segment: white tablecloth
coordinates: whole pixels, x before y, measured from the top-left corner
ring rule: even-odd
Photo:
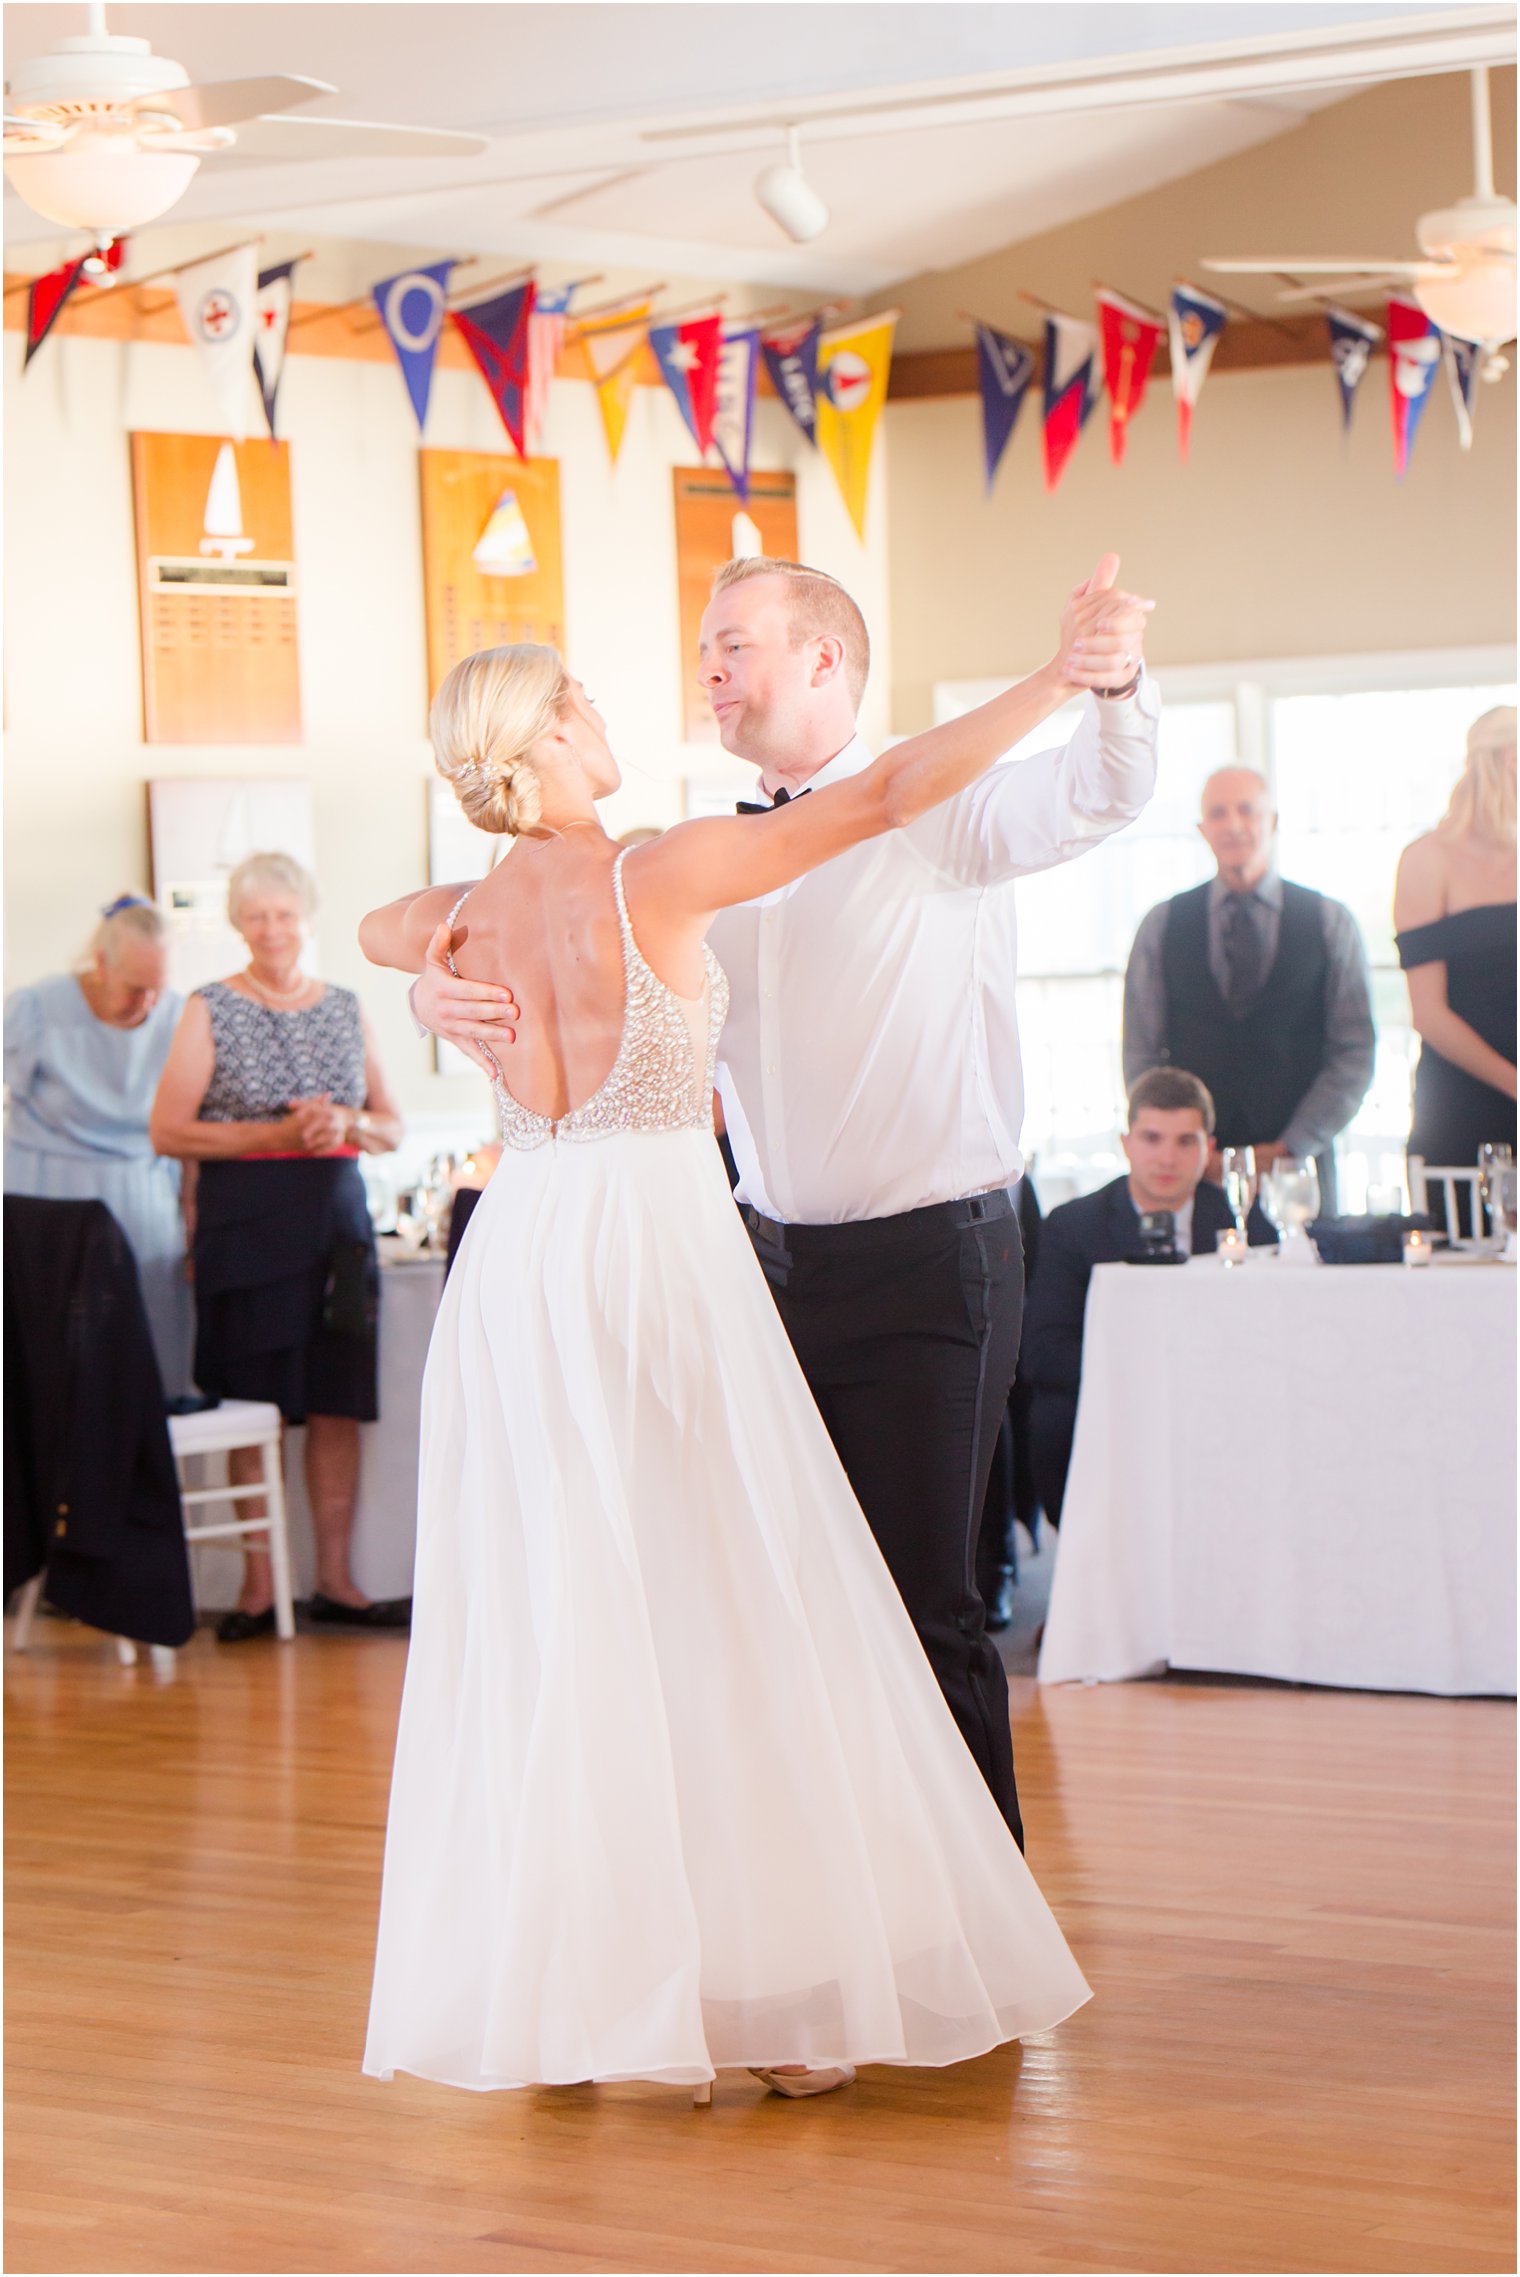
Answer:
[[[377,1600],[411,1594],[415,1539],[420,1398],[423,1369],[443,1278],[442,1259],[429,1256],[384,1266],[381,1283],[379,1421],[361,1428],[361,1467],[353,1546],[353,1570],[360,1587]],[[310,1513],[304,1486],[304,1429],[294,1428],[285,1434],[289,1522],[296,1596],[309,1595],[315,1577]],[[194,1553],[196,1604],[203,1610],[217,1610],[235,1603],[243,1571],[240,1554],[207,1547]],[[209,1521],[226,1514],[220,1506],[210,1505],[205,1514]]]
[[[1496,1264],[1291,1269],[1272,1259],[1229,1270],[1210,1258],[1178,1268],[1097,1267],[1086,1311],[1081,1399],[1039,1672],[1042,1681],[1131,1678],[1169,1666],[1339,1686],[1461,1694],[1515,1693],[1515,1271]]]

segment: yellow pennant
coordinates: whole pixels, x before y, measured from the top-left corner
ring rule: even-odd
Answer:
[[[857,533],[863,538],[869,473],[876,426],[886,396],[897,310],[854,326],[824,334],[819,345],[816,409],[816,441],[829,462]]]
[[[628,301],[600,312],[596,318],[582,322],[578,327],[591,367],[610,453],[614,463],[618,456],[637,379],[638,362],[646,339],[651,302],[647,297]]]

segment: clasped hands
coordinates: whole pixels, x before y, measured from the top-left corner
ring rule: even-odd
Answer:
[[[283,1120],[283,1134],[290,1139],[292,1150],[315,1155],[329,1153],[349,1142],[351,1110],[333,1102],[330,1094],[320,1093],[291,1101],[287,1115]]]
[[[1075,587],[1061,617],[1058,647],[1053,668],[1060,680],[1074,690],[1104,691],[1125,688],[1135,679],[1143,661],[1143,642],[1147,619],[1155,602],[1116,587],[1119,556],[1106,553],[1091,576]]]

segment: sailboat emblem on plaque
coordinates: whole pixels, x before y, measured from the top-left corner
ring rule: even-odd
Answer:
[[[199,549],[201,554],[229,562],[254,550],[254,539],[243,533],[241,499],[235,455],[232,444],[224,441],[219,450],[208,491],[203,517],[204,534]]]

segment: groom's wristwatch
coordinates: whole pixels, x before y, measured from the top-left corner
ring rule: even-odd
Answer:
[[[1120,700],[1133,696],[1137,691],[1142,679],[1144,670],[1143,662],[1128,682],[1120,687],[1096,688],[1090,691],[1101,700]]]

